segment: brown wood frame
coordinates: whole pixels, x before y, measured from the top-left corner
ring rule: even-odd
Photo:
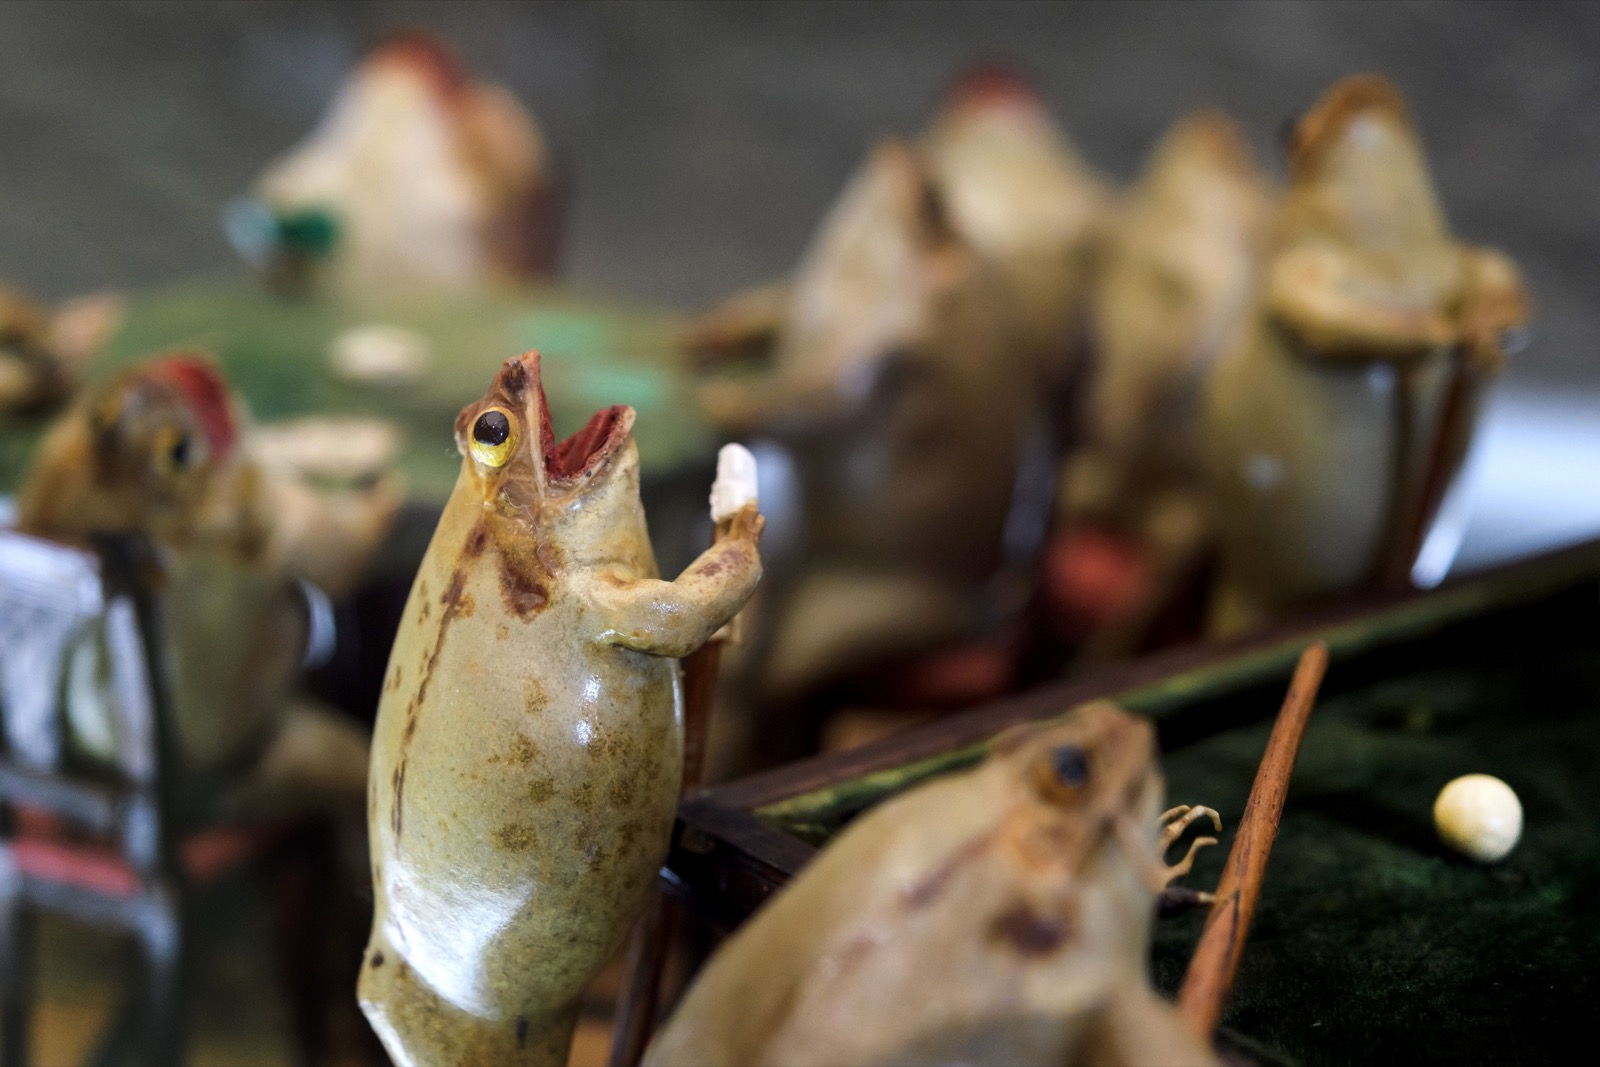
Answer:
[[[1403,641],[1498,608],[1537,598],[1600,573],[1600,539],[1448,581],[1434,590],[1382,594],[1308,615],[1256,634],[1182,647],[982,706],[923,727],[842,752],[822,755],[690,795],[680,805],[670,855],[661,872],[662,888],[699,919],[722,931],[732,930],[811,859],[817,849],[762,818],[759,812],[820,790],[934,761],[988,740],[1011,725],[1050,718],[1086,701],[1137,693],[1174,707],[1195,696],[1196,688],[1260,680],[1286,683],[1299,653],[1313,640],[1326,641],[1335,664],[1357,652]]]

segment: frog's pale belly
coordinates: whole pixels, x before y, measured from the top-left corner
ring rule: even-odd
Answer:
[[[1225,539],[1224,579],[1244,614],[1233,622],[1250,623],[1255,615],[1359,585],[1375,576],[1379,553],[1394,534],[1397,376],[1391,364],[1316,364],[1259,336],[1246,348],[1218,365],[1206,399],[1208,473]],[[1423,366],[1415,389],[1409,477],[1404,492],[1413,493],[1427,459],[1425,443],[1431,440],[1442,383],[1442,359]]]
[[[645,901],[670,831],[682,764],[681,696],[675,661],[579,637],[599,630],[583,623],[584,606],[554,576],[535,610],[507,598],[492,549],[477,564],[450,571],[425,564],[411,595],[391,659],[376,728],[369,781],[373,863],[379,911],[375,928],[400,959],[375,964],[371,952],[362,976],[364,1001],[382,980],[382,966],[402,963],[443,1002],[486,1023],[503,1022],[509,1034],[516,1020],[576,997]],[[428,1060],[428,1049],[410,1046],[418,1060]],[[453,538],[444,524],[437,538]]]

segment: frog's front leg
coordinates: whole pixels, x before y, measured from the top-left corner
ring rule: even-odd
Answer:
[[[608,571],[595,574],[588,583],[589,597],[603,625],[603,641],[650,654],[681,658],[699,648],[746,604],[760,577],[759,539],[765,521],[752,502],[741,509],[729,522],[728,531],[672,581],[622,578]]]
[[[1220,816],[1214,809],[1204,806],[1179,805],[1165,812],[1159,817],[1158,824],[1162,827],[1159,842],[1160,853],[1164,857],[1167,849],[1181,837],[1188,827],[1201,818],[1209,817],[1216,831],[1222,831],[1222,822]],[[1200,837],[1192,841],[1183,859],[1175,864],[1161,866],[1159,879],[1163,888],[1177,878],[1188,874],[1192,867],[1196,853],[1200,848],[1217,844],[1217,837]],[[1200,893],[1204,903],[1210,903],[1212,894]]]

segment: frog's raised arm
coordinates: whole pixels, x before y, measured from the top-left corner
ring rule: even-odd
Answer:
[[[1353,292],[1348,268],[1339,250],[1311,245],[1283,254],[1271,268],[1266,295],[1266,311],[1273,322],[1289,331],[1315,354],[1334,359],[1418,359],[1434,349],[1459,343],[1459,331],[1449,317],[1436,311],[1415,311],[1383,306]]]
[[[728,533],[698,557],[676,580],[628,579],[606,570],[595,573],[588,583],[587,593],[605,626],[602,638],[610,643],[652,654],[682,658],[701,646],[745,605],[762,573],[758,547],[764,520],[751,502],[731,519]]]

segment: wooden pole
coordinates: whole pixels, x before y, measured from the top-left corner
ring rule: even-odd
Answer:
[[[1329,658],[1326,646],[1318,641],[1302,654],[1286,697],[1272,731],[1201,937],[1189,966],[1177,1001],[1180,1013],[1201,1040],[1210,1042],[1231,988],[1257,902],[1270,851],[1276,835],[1296,755]]]

